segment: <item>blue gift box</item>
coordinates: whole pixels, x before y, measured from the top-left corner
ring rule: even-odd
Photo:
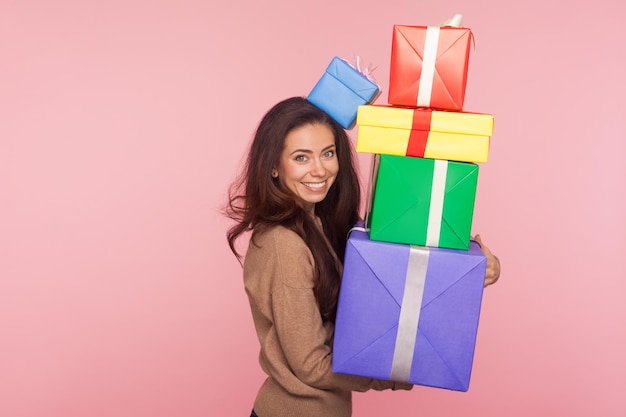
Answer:
[[[309,101],[326,112],[345,129],[349,129],[354,126],[356,119],[358,106],[371,103],[376,99],[380,92],[379,86],[366,77],[345,61],[338,57],[333,57],[325,72],[307,97]]]
[[[460,391],[468,391],[473,360],[486,265],[486,258],[477,243],[472,240],[469,250],[424,247],[371,240],[365,231],[352,230],[347,244],[343,276],[338,303],[332,365],[334,372]]]

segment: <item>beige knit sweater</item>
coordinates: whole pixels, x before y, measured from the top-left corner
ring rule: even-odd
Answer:
[[[268,377],[260,389],[254,403],[254,409],[259,417],[350,417],[352,412],[351,391],[394,389],[411,389],[409,385],[333,373],[331,365],[334,324],[322,321],[314,294],[314,259],[305,242],[295,233],[283,227],[277,226],[256,237],[249,245],[244,264],[244,282],[260,344],[260,364]]]

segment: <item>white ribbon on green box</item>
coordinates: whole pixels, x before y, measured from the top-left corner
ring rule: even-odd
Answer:
[[[434,160],[434,169],[431,194],[426,239],[426,246],[438,247],[440,238],[441,228],[441,224],[443,216],[443,211],[445,195],[445,190],[447,175],[448,161],[444,160]]]

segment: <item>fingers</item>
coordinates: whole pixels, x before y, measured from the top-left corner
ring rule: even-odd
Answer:
[[[481,238],[478,234],[472,239],[477,242],[481,248],[481,249],[485,255],[485,256],[489,257],[489,255],[493,255],[492,254],[488,247],[483,243]]]
[[[486,253],[487,261],[486,272],[485,276],[484,287],[491,285],[498,281],[500,274],[500,263],[498,258],[490,253],[487,255]]]
[[[494,284],[499,279],[500,273],[500,264],[499,260],[489,249],[483,242],[479,234],[476,234],[473,239],[475,241],[480,245],[481,249],[487,260],[484,287]]]

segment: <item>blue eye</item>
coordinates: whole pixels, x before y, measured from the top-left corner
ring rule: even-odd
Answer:
[[[304,155],[297,155],[295,158],[296,161],[301,162],[305,162],[307,159],[308,158]]]
[[[335,155],[335,151],[334,150],[330,150],[326,152],[325,151],[324,156],[326,158],[331,158]]]

